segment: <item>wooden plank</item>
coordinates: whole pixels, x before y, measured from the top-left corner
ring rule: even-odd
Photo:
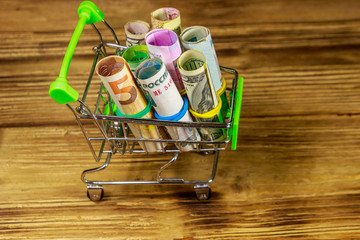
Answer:
[[[218,55],[225,58],[229,55],[232,56],[239,54],[239,50],[245,51],[270,49],[293,48],[311,47],[316,48],[359,44],[359,37],[360,33],[358,27],[359,22],[356,20],[347,20],[339,23],[335,23],[330,21],[321,21],[310,23],[305,22],[267,23],[269,22],[246,24],[233,24],[225,27],[210,24],[204,24],[210,29]],[[5,31],[0,37],[2,44],[0,60],[9,59],[39,57],[43,58],[56,56],[62,58],[74,30],[74,26],[66,30],[58,31]],[[86,26],[78,44],[75,54],[80,56],[84,55],[88,56],[92,54],[91,48],[99,44],[99,38],[95,31],[89,26]],[[112,35],[103,24],[97,24],[105,41],[114,42]],[[114,28],[121,45],[125,43],[125,36],[123,28]],[[191,25],[183,25],[183,29]],[[73,23],[76,24],[76,18]]]
[[[339,11],[346,5],[338,5],[338,14],[330,18],[326,17],[333,11],[334,1],[321,8],[323,15],[319,16],[315,10],[319,5],[310,1],[308,3],[312,10],[305,14],[302,5],[286,4],[282,1],[274,1],[270,8],[260,2],[246,3],[241,5],[236,1],[230,1],[217,13],[204,12],[199,15],[182,5],[176,6],[184,10],[183,24],[187,26],[193,23],[204,24],[205,15],[217,14],[220,24],[215,21],[206,21],[206,25],[211,29],[220,63],[238,70],[245,79],[243,117],[299,115],[324,114],[355,114],[359,112],[357,101],[358,58],[359,30],[358,26],[359,22],[353,15],[353,11]],[[1,117],[0,126],[17,126],[33,124],[73,124],[72,116],[66,108],[56,105],[47,95],[49,85],[56,77],[59,70],[63,55],[77,19],[75,10],[78,5],[56,0],[53,5],[74,15],[74,19],[64,18],[63,24],[56,24],[47,30],[46,27],[56,15],[44,15],[50,18],[46,23],[41,15],[31,19],[32,24],[30,28],[23,29],[21,24],[14,29],[7,29],[8,24],[2,24],[0,28],[5,31],[0,37],[3,46],[0,50],[1,73],[0,108],[6,112]],[[82,37],[70,67],[69,82],[79,92],[83,91],[92,63],[92,46],[96,45],[96,35],[88,28]],[[6,23],[6,13],[15,11],[14,15],[22,13],[22,20],[34,9],[30,4],[20,5],[17,1],[12,1],[5,5],[7,10],[1,20]],[[126,16],[118,16],[115,3],[114,8],[104,5],[104,10],[109,11],[109,18],[114,18],[115,28],[118,32],[120,41],[124,41],[122,25]],[[245,15],[238,19],[238,12],[229,10],[238,7],[244,13],[255,11],[251,16]],[[45,13],[46,1],[38,5],[38,11]],[[138,9],[130,7],[127,14],[137,16]],[[288,14],[274,15],[270,14],[284,8]],[[302,13],[300,21],[292,14],[295,10]],[[105,31],[105,37],[109,39],[110,33]],[[352,6],[356,7],[357,1],[351,1]],[[215,2],[210,4],[210,9],[216,6]],[[97,88],[90,92],[96,96]],[[339,83],[339,78],[345,79]],[[314,99],[307,96],[314,95]]]
[[[359,208],[360,204],[359,117],[360,39],[359,0],[342,1],[284,0],[223,1],[211,0],[177,1],[130,1],[96,2],[118,35],[120,42],[124,42],[123,24],[132,19],[150,20],[149,12],[160,7],[173,6],[181,10],[182,26],[203,25],[210,29],[220,64],[237,69],[245,79],[242,112],[239,128],[238,149],[221,152],[216,179],[212,184],[213,198],[204,204],[195,200],[193,186],[145,185],[105,186],[104,200],[95,204],[86,198],[86,186],[80,179],[81,172],[86,169],[97,167],[104,162],[96,163],[72,114],[67,107],[56,104],[48,95],[48,87],[58,74],[64,53],[78,19],[76,12],[80,1],[36,1],[3,0],[0,18],[0,159],[0,183],[3,193],[0,199],[0,239],[246,239],[358,239],[360,235]],[[120,156],[116,154],[105,171],[88,176],[91,180],[154,180],[158,168],[171,158],[171,154],[149,155],[137,154]],[[87,25],[79,42],[70,67],[68,81],[81,94],[85,86],[93,59],[92,47],[98,44],[97,35]],[[182,177],[186,179],[207,179],[210,173],[212,155],[204,156],[193,153],[181,154],[176,164],[165,173],[164,177]],[[91,107],[97,96],[99,79],[95,77],[88,97]],[[111,39],[111,34],[100,26],[105,39]]]
[[[269,117],[323,115],[355,115],[359,113],[359,95],[358,80],[360,76],[359,65],[335,65],[331,66],[283,67],[273,67],[250,69],[241,74],[245,77],[243,99],[242,117]],[[56,104],[48,95],[48,88],[51,81],[55,79],[56,75],[50,73],[56,66],[56,60],[41,61],[49,69],[39,69],[37,74],[25,73],[24,75],[16,73],[13,77],[6,76],[0,83],[0,94],[4,101],[0,101],[0,109],[4,110],[0,118],[0,126],[17,126],[33,124],[74,124],[75,121],[72,114],[67,107]],[[86,85],[89,69],[92,65],[91,60],[83,59],[74,59],[79,67],[71,70],[76,74],[69,75],[69,83],[81,93]],[[95,76],[89,95],[89,105],[93,107],[101,81]],[[4,68],[11,69],[15,63],[11,63]],[[36,68],[35,64],[29,66]],[[14,92],[14,87],[19,90]]]
[[[191,2],[191,7],[189,7],[189,2],[185,1],[174,2],[170,5],[181,10],[182,22],[184,26],[197,25],[219,25],[226,26],[231,25],[256,23],[303,22],[311,23],[319,21],[325,21],[340,22],[346,20],[351,20],[358,19],[358,14],[359,2],[355,0],[349,0],[345,3],[340,3],[336,0],[330,0],[325,3],[311,0],[302,1],[296,0],[289,2],[285,0],[258,1],[242,1],[232,0],[224,2],[220,1],[195,0]],[[70,30],[74,29],[78,17],[76,12],[81,0],[71,1],[64,1],[58,0],[52,1],[50,5],[46,0],[39,0],[35,6],[32,1],[26,2],[19,0],[3,0],[3,13],[0,17],[0,21],[2,22],[1,29],[5,31],[12,31],[16,30],[21,31],[55,31]],[[142,7],[140,8],[130,0],[125,0],[120,2],[112,2],[111,4],[104,2],[96,2],[97,5],[105,15],[106,19],[116,28],[122,28],[129,19],[141,19],[150,21],[150,12],[156,9],[167,5],[168,1],[141,1]]]
[[[241,123],[238,150],[221,152],[217,177],[213,185],[213,199],[206,203],[195,201],[191,186],[105,186],[105,199],[99,203],[90,202],[85,195],[85,186],[79,179],[82,170],[97,166],[89,152],[80,130],[76,127],[48,127],[10,128],[1,130],[2,140],[0,151],[2,157],[0,171],[2,189],[5,194],[0,201],[0,230],[6,239],[20,239],[25,236],[30,239],[83,238],[115,238],[119,237],[152,238],[226,238],[251,237],[264,238],[297,237],[301,239],[328,237],[350,238],[358,236],[360,230],[358,210],[360,203],[358,183],[360,175],[358,154],[359,119],[344,117],[275,120],[267,119],[256,121],[243,119]],[[168,156],[160,155],[133,155],[123,158],[115,155],[111,165],[104,173],[89,178],[104,180],[109,179],[139,180],[153,179],[157,168]],[[170,172],[187,176],[209,175],[209,156],[201,157],[196,154],[182,154],[178,162]]]

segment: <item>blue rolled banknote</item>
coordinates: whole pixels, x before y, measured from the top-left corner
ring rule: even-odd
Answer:
[[[216,91],[218,91],[222,86],[222,78],[220,69],[218,61],[213,43],[209,29],[205,27],[201,26],[194,26],[187,28],[183,31],[179,37],[184,50],[188,50],[193,49],[202,52],[205,56],[207,64],[210,74],[212,80]]]

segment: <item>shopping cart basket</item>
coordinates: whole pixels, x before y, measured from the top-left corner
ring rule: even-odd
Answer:
[[[50,86],[49,94],[58,104],[65,104],[73,113],[85,137],[96,162],[101,162],[104,158],[104,163],[99,167],[83,171],[81,178],[87,186],[87,193],[89,198],[94,201],[101,200],[104,194],[103,185],[130,184],[186,184],[193,185],[198,199],[203,200],[210,198],[211,190],[209,185],[213,180],[216,174],[219,152],[226,149],[227,144],[231,141],[231,149],[236,150],[238,126],[240,115],[242,96],[243,79],[239,77],[236,70],[224,67],[220,67],[224,74],[232,77],[231,88],[226,88],[225,101],[228,101],[224,122],[220,123],[190,122],[180,122],[150,119],[144,119],[116,116],[116,110],[111,98],[101,82],[92,81],[96,64],[99,58],[107,56],[111,52],[118,55],[127,48],[120,45],[117,37],[114,31],[104,19],[104,14],[92,2],[86,1],[81,3],[78,10],[79,20],[68,47],[62,64],[59,76]],[[161,143],[163,147],[155,153],[162,154],[169,154],[170,160],[160,166],[155,175],[155,179],[147,181],[104,181],[87,179],[87,175],[106,169],[114,155],[135,154],[143,154],[144,158],[149,154],[146,148],[139,148],[139,142],[152,142]],[[83,29],[86,24],[91,24],[100,39],[100,44],[93,48],[95,56],[91,70],[82,97],[67,83],[67,76],[69,67],[74,51]],[[213,158],[211,174],[207,180],[186,180],[180,177],[174,178],[163,178],[162,173],[178,159],[179,153],[183,153],[182,144],[191,144],[195,147],[192,151],[204,153]],[[189,140],[171,139],[160,137],[156,139],[146,139],[142,136],[135,138],[129,130],[129,124],[137,126],[145,125],[155,127],[159,136],[164,136],[160,133],[163,127],[186,128],[191,128],[193,132],[201,130],[209,133],[209,140]],[[114,43],[105,42],[99,30],[94,24],[101,21],[111,33],[114,39]],[[95,106],[91,107],[88,98],[90,86],[97,86],[98,92],[94,100]],[[213,140],[210,133],[211,129],[222,129],[226,138],[219,140]]]

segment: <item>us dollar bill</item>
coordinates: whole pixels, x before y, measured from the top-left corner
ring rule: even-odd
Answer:
[[[207,68],[205,56],[199,50],[188,50],[181,55],[178,61],[179,68],[181,75],[190,104],[192,110],[199,114],[207,113],[217,107],[219,103],[214,86]],[[199,132],[203,141],[213,141],[222,139],[224,136],[222,129],[210,128],[199,128]],[[219,115],[215,115],[208,118],[202,118],[196,117],[196,122],[220,122]]]
[[[213,109],[217,106],[218,102],[215,90],[206,66],[205,56],[201,52],[194,50],[190,50],[181,55],[178,62],[180,72],[186,92],[187,93],[191,108],[196,112],[202,114],[207,112]]]
[[[185,88],[190,102],[191,107],[197,112],[202,114],[211,110],[215,107],[214,101],[211,95],[210,87],[207,83],[206,75],[204,72],[197,75],[191,76],[184,76],[182,77]]]
[[[200,128],[198,129],[202,140],[207,141],[213,141],[220,140],[224,138],[225,138],[225,134],[223,130],[224,129],[214,128]],[[213,116],[215,117],[207,118],[196,118],[196,121],[199,122],[220,122],[219,116],[217,115]]]

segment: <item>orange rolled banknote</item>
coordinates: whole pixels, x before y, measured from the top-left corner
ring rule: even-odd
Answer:
[[[142,92],[137,86],[133,75],[128,64],[124,58],[115,55],[113,56],[109,56],[104,58],[98,62],[95,69],[118,109],[123,115],[134,115],[139,113],[147,107],[148,103]],[[155,127],[151,125],[137,124],[128,124],[136,139],[161,139]],[[145,142],[139,141],[140,146],[147,152],[155,152],[162,149],[163,145],[161,143],[151,142]],[[150,111],[141,117],[143,118],[154,119],[153,111]]]

